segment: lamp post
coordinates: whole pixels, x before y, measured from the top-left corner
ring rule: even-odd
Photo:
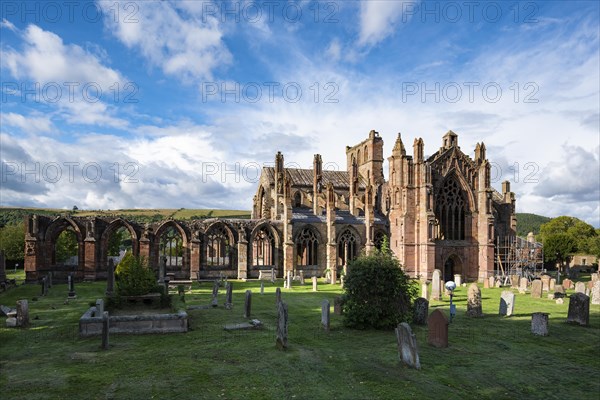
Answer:
[[[450,293],[450,321],[451,323],[453,318],[456,314],[456,308],[454,304],[453,303],[453,291],[455,290],[456,286],[455,282],[451,281],[449,281],[445,283],[446,290],[447,289]]]

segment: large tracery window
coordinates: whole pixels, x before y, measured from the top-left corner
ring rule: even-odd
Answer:
[[[230,266],[230,258],[231,248],[228,234],[224,226],[217,226],[210,229],[206,236],[206,261],[208,266]]]
[[[466,219],[467,205],[464,192],[454,177],[446,180],[436,199],[436,216],[438,219],[440,227],[440,239],[453,240],[465,240],[465,223]]]
[[[297,266],[313,266],[318,265],[318,259],[317,255],[318,251],[318,242],[317,238],[315,234],[312,230],[308,228],[304,228],[300,233],[296,239],[297,259]]]
[[[275,246],[273,234],[268,229],[263,227],[256,234],[252,243],[252,265],[257,266],[270,266],[274,265],[274,252]]]
[[[160,235],[159,244],[159,255],[160,259],[165,261],[165,264],[167,271],[179,269],[183,264],[183,240],[181,235],[175,227],[171,226],[166,229],[166,231]]]
[[[358,246],[357,241],[355,235],[348,229],[340,235],[338,242],[338,265],[346,265],[356,257],[358,253]]]

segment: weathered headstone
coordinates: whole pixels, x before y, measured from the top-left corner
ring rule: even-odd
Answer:
[[[109,349],[109,331],[110,327],[109,318],[109,313],[106,311],[102,313],[102,349],[107,350]]]
[[[482,311],[482,307],[481,292],[479,288],[476,283],[472,283],[469,287],[468,291],[467,306],[467,316],[472,317],[483,317]]]
[[[104,300],[102,299],[97,299],[96,302],[96,315],[99,316],[103,315],[104,311]]]
[[[585,294],[585,283],[580,281],[575,283],[575,292],[577,293],[581,293]]]
[[[541,298],[542,296],[542,281],[538,279],[537,279],[532,282],[531,291],[531,297],[534,298]]]
[[[342,313],[342,297],[340,296],[336,296],[334,299],[334,314],[339,315],[343,314]]]
[[[551,278],[549,284],[549,291],[552,293],[554,293],[555,288],[556,284],[556,280],[555,278]]]
[[[303,271],[300,271],[299,274],[299,281],[300,285],[305,285],[305,282],[304,275]]]
[[[264,282],[261,281],[260,292],[261,295],[265,294],[264,293]]]
[[[489,276],[491,277],[488,277],[489,283],[489,288],[493,288],[495,285],[495,278],[493,276]]]
[[[29,326],[29,315],[28,300],[24,299],[17,301],[16,312],[16,326],[25,328]]]
[[[461,286],[462,282],[462,278],[461,274],[455,274],[454,277],[454,281],[457,287]]]
[[[545,291],[549,291],[549,287],[550,277],[549,275],[542,275],[541,279],[542,283],[542,290]]]
[[[47,277],[43,277],[41,281],[41,296],[46,296],[48,293],[48,284]]]
[[[526,292],[528,284],[528,279],[525,277],[521,277],[519,281],[519,293],[523,293],[522,294]]]
[[[448,320],[444,314],[439,309],[435,309],[430,315],[427,322],[428,328],[428,343],[435,347],[448,347]]]
[[[403,322],[399,324],[395,330],[397,339],[399,357],[400,361],[412,368],[419,369],[421,368],[420,363],[416,338],[409,325]]]
[[[431,291],[431,299],[434,300],[440,300],[441,294],[441,289],[440,291],[441,283],[441,271],[437,269],[436,268],[433,272],[432,276]]]
[[[426,282],[423,282],[422,285],[421,289],[422,289],[421,293],[421,297],[427,299],[428,299],[428,286]]]
[[[344,283],[345,277],[346,276],[342,275],[340,277],[340,284],[341,288],[344,288]]]
[[[69,287],[68,297],[69,299],[73,299],[77,297],[75,291],[74,283],[74,279],[73,274],[69,274],[68,277],[68,289]]]
[[[421,298],[415,299],[414,303],[413,322],[418,325],[426,325],[429,314],[428,312],[429,302],[426,298]]]
[[[218,293],[220,285],[220,284],[219,280],[215,280],[213,283],[212,295],[212,299],[211,303],[212,307],[217,307],[218,305]]]
[[[531,330],[532,334],[542,336],[547,336],[549,332],[548,327],[548,319],[549,313],[535,312],[537,313],[532,313],[531,326]]]
[[[514,309],[515,295],[512,291],[503,291],[501,295],[499,311],[499,315],[512,316]]]
[[[556,294],[558,294],[562,295],[563,298],[566,293],[564,287],[561,285],[555,285],[554,289],[555,297],[554,295],[555,299],[557,297]]]
[[[292,285],[292,271],[288,271],[287,274],[287,281],[286,279],[287,287],[285,288],[290,289],[291,289]]]
[[[483,288],[485,289],[490,288],[489,281],[489,279],[484,279],[483,284],[484,285]]]
[[[321,307],[322,311],[321,320],[321,324],[325,330],[329,330],[330,326],[330,304],[329,300],[326,299],[322,301]]]
[[[271,281],[274,283],[276,279],[275,269],[273,268],[271,268]]]
[[[590,298],[582,293],[575,293],[569,297],[569,302],[567,322],[577,324],[584,326],[589,325],[589,312]]]
[[[276,331],[276,345],[279,349],[283,350],[288,347],[288,309],[287,304],[283,302],[279,302],[277,306],[278,308],[277,322]]]
[[[317,278],[318,277],[314,276],[312,278],[312,288],[313,292],[317,292]]]
[[[227,309],[231,309],[233,305],[232,302],[232,294],[233,286],[232,282],[227,282],[226,287],[226,293],[225,308]]]
[[[107,277],[107,283],[106,292],[105,292],[107,296],[111,296],[113,294],[114,290],[114,274],[115,270],[113,258],[109,258],[108,264]]]
[[[246,290],[245,298],[244,317],[246,318],[250,318],[251,312],[251,298],[252,294],[251,290]]]
[[[4,250],[0,250],[0,282],[4,282],[7,280],[6,271],[6,262],[4,252]]]
[[[519,275],[511,275],[511,287],[517,289],[519,286],[519,282],[520,280]]]
[[[565,290],[570,290],[572,287],[572,281],[569,279],[564,279],[562,283],[562,287],[563,286]]]
[[[592,289],[591,290],[591,304],[596,305],[600,305],[600,280],[596,280],[593,285]]]
[[[276,305],[277,307],[280,302],[281,304],[281,288],[277,287],[276,290],[275,295],[276,293]]]

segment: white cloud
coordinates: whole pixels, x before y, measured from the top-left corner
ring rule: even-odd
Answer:
[[[0,125],[16,127],[28,133],[41,133],[53,131],[53,124],[48,116],[30,116],[26,117],[17,113],[7,112],[9,113],[0,113]]]
[[[358,41],[358,46],[371,46],[375,45],[394,33],[398,23],[407,23],[410,19],[411,15],[406,13],[408,7],[415,7],[415,2],[378,0],[366,0],[360,2],[360,29]]]

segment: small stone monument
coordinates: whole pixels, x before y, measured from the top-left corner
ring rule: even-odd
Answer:
[[[568,315],[567,320],[568,323],[578,324],[584,326],[589,326],[589,312],[590,298],[582,293],[576,293],[571,295],[569,299]]]
[[[43,277],[40,283],[41,283],[41,296],[46,296],[48,293],[48,284],[47,277]]]
[[[68,294],[68,299],[76,299],[77,297],[75,292],[74,283],[74,278],[72,273],[68,275],[68,287],[69,291]]]
[[[233,304],[232,303],[232,294],[233,286],[232,282],[227,282],[226,287],[226,297],[225,304],[224,304],[226,309],[232,309]]]
[[[554,293],[555,288],[556,284],[556,280],[555,278],[551,278],[549,284],[549,289],[550,293]]]
[[[103,315],[104,311],[104,300],[102,299],[97,299],[96,302],[96,315],[99,316]]]
[[[548,336],[549,331],[548,330],[548,318],[549,314],[547,313],[537,312],[532,314],[531,326],[531,330],[532,334],[540,336]]]
[[[469,287],[468,291],[467,306],[467,316],[472,317],[483,317],[482,311],[482,307],[481,292],[479,288],[476,283],[472,283]]]
[[[19,327],[25,328],[29,326],[29,314],[28,301],[25,299],[17,301],[16,312],[16,326]]]
[[[575,292],[577,293],[581,293],[585,294],[585,283],[580,281],[575,283]]]
[[[299,281],[300,285],[305,285],[305,282],[304,275],[303,271],[300,271],[299,274]]]
[[[488,276],[489,284],[489,288],[493,288],[495,285],[495,280],[494,276],[490,276],[489,278]]]
[[[102,349],[107,350],[109,349],[109,331],[110,327],[109,318],[109,314],[107,311],[103,311],[101,315],[102,315]]]
[[[281,350],[285,350],[288,346],[288,308],[286,303],[282,302],[278,302],[277,308],[278,308],[277,320],[276,333],[276,346]]]
[[[105,294],[108,296],[112,296],[112,295],[114,291],[114,277],[115,269],[114,262],[112,258],[109,258],[108,262],[107,279],[107,285]]]
[[[403,322],[399,324],[395,331],[397,340],[399,357],[400,361],[412,368],[419,369],[421,368],[420,363],[416,338],[409,325]]]
[[[428,299],[428,286],[426,282],[423,282],[421,286],[422,294],[421,292],[421,297],[427,299]]]
[[[442,347],[440,348],[448,347],[448,320],[444,314],[439,309],[435,309],[430,315],[428,319],[428,343],[435,347]]]
[[[542,275],[541,279],[542,283],[542,290],[547,292],[549,289],[550,276],[548,275]]]
[[[261,281],[260,292],[261,295],[265,294],[264,293],[264,282]]]
[[[519,281],[519,293],[523,294],[526,293],[528,285],[528,281],[526,277],[521,277]]]
[[[271,282],[274,283],[276,279],[276,277],[275,268],[271,268]]]
[[[213,283],[212,295],[212,299],[211,303],[212,307],[217,307],[218,305],[218,295],[220,284],[219,280],[215,280]]]
[[[517,289],[518,289],[519,285],[519,275],[514,274],[516,275],[510,275],[511,283],[511,287]]]
[[[429,301],[425,298],[422,297],[415,300],[414,305],[413,322],[418,325],[426,325],[429,313],[428,312]]]
[[[572,281],[569,279],[564,279],[562,283],[562,287],[563,286],[565,290],[570,290],[572,287]]]
[[[325,299],[324,301],[323,299],[321,306],[322,306],[321,325],[322,325],[324,329],[328,331],[330,327],[330,304],[329,300]]]
[[[246,290],[245,298],[244,317],[245,318],[250,318],[251,312],[251,298],[252,294],[251,290]]]
[[[515,295],[512,291],[503,291],[501,295],[499,311],[499,315],[506,316],[512,316],[514,309]]]
[[[276,304],[277,306],[280,302],[281,304],[281,288],[277,287],[276,290],[275,295],[276,293]]]
[[[531,297],[534,298],[541,298],[542,296],[542,281],[538,279],[537,279],[532,282],[531,291]]]
[[[341,275],[340,278],[340,284],[341,288],[344,288],[344,285],[345,275]]]
[[[317,288],[318,284],[317,278],[318,277],[314,276],[312,278],[312,288],[313,292],[317,292]]]
[[[591,304],[596,305],[600,305],[600,280],[596,280],[593,284],[591,291]]]
[[[454,281],[457,287],[460,287],[462,283],[462,278],[461,274],[455,274],[454,277]]]
[[[334,299],[334,314],[338,315],[342,315],[342,297],[340,296],[336,296]]]
[[[441,294],[441,271],[437,269],[436,268],[433,272],[432,276],[431,291],[431,299],[434,300],[440,300]]]

